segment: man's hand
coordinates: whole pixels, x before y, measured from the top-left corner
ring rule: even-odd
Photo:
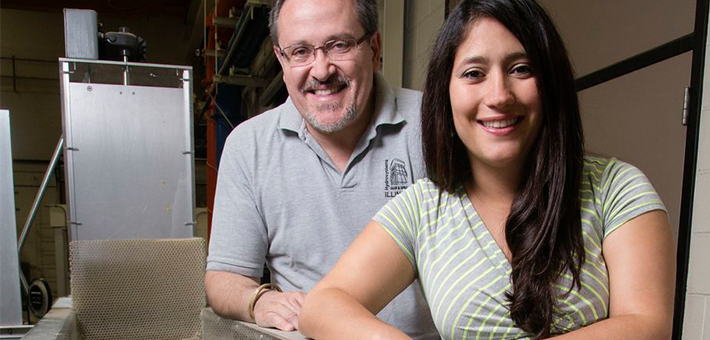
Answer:
[[[281,293],[274,290],[270,290],[262,295],[257,301],[254,307],[254,315],[256,324],[262,327],[272,327],[286,331],[292,331],[298,329],[298,318],[305,296],[304,292],[289,292]]]
[[[208,270],[205,276],[205,289],[209,304],[215,312],[222,317],[230,319],[235,319],[247,322],[255,322],[262,327],[272,327],[286,331],[292,331],[298,329],[298,318],[305,296],[304,292],[292,292],[280,293],[274,290],[265,290],[257,300],[254,307],[254,321],[249,313],[249,307],[250,301],[259,286],[259,278],[242,276],[234,273]]]

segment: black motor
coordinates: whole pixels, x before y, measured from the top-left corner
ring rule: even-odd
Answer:
[[[121,27],[118,32],[106,32],[108,33],[99,32],[99,59],[104,60],[128,61],[135,62],[146,61],[146,43],[144,39],[129,32],[129,28],[125,27]]]

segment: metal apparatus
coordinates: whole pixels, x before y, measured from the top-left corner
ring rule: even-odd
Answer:
[[[69,217],[68,227],[71,240],[187,238],[194,235],[195,216],[193,135],[191,94],[192,72],[191,67],[138,63],[102,61],[60,58],[60,70],[64,135],[64,149]],[[125,73],[131,71],[131,84],[125,84]]]

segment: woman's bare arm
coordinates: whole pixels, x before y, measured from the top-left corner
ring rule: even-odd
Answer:
[[[397,244],[377,222],[371,221],[354,241],[331,271],[308,293],[299,318],[300,331],[305,335],[318,340],[335,339],[409,339],[404,333],[376,318],[375,315],[415,279],[414,268]]]
[[[662,211],[652,211],[639,216],[627,222],[604,239],[602,251],[609,271],[610,293],[610,311],[608,319],[558,337],[559,340],[578,339],[631,340],[635,339],[654,340],[671,339],[675,281],[675,257],[670,228],[666,213]]]

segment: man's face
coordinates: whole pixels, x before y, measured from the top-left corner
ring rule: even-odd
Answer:
[[[380,39],[376,33],[350,51],[346,60],[332,61],[321,49],[317,50],[314,61],[306,65],[294,66],[275,48],[276,55],[283,69],[283,78],[292,101],[307,123],[308,127],[323,133],[330,133],[343,130],[363,114],[367,107],[372,90],[374,73],[379,67]],[[357,12],[353,0],[289,0],[284,3],[277,22],[278,36],[278,47],[283,48],[294,45],[307,44],[318,47],[334,39],[362,38],[366,32],[357,19]]]

